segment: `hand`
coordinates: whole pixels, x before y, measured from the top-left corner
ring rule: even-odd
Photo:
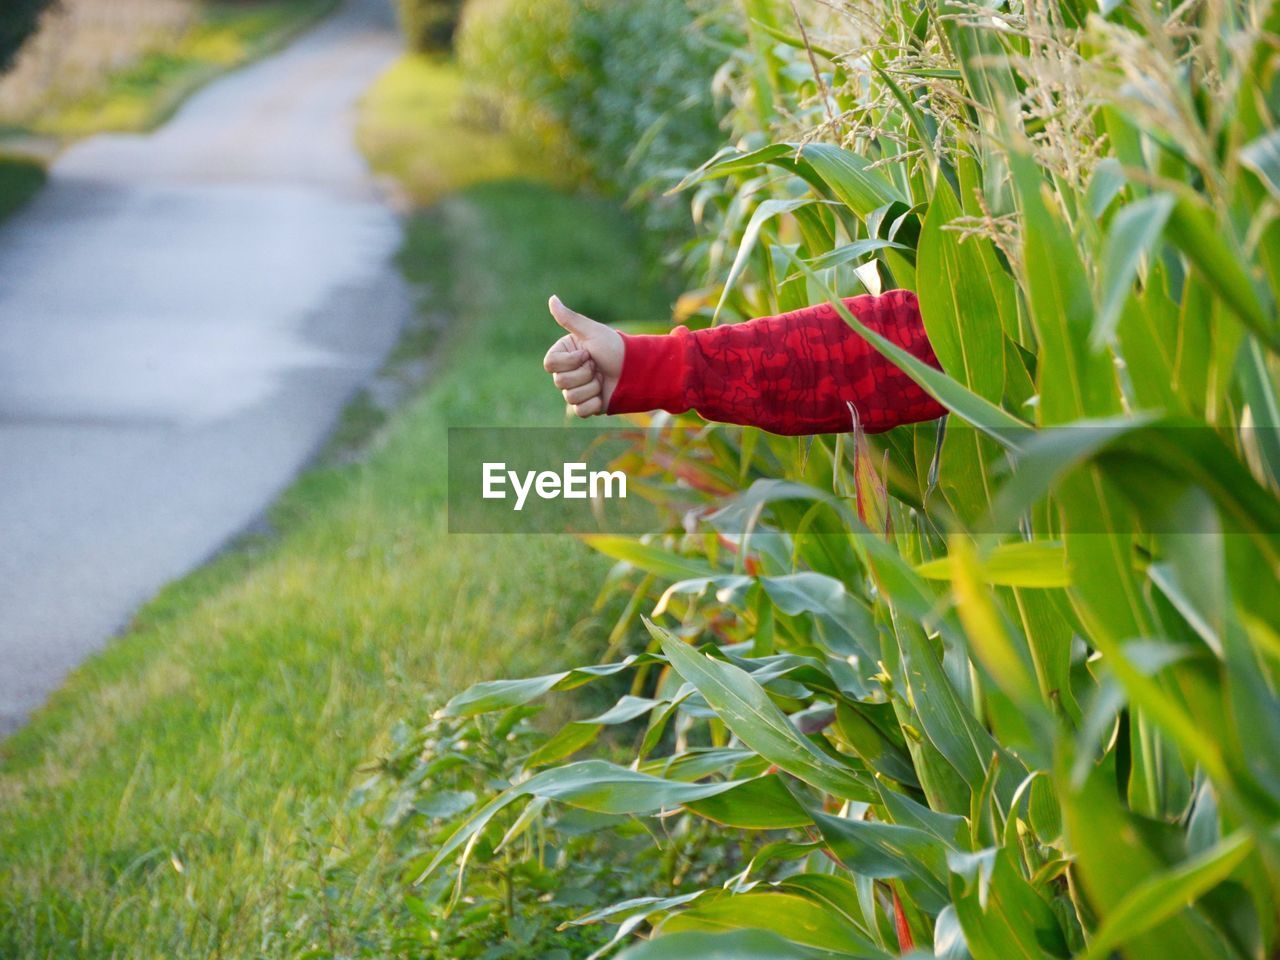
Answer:
[[[625,348],[621,335],[609,327],[569,309],[555,296],[551,296],[549,306],[552,316],[568,333],[554,344],[544,358],[544,369],[552,375],[555,386],[561,390],[566,401],[577,416],[584,418],[605,413],[621,372]]]

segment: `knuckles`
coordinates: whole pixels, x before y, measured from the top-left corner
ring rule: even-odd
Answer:
[[[603,413],[603,378],[596,369],[590,353],[582,348],[570,337],[563,337],[553,345],[543,359],[543,370],[551,374],[553,383],[561,392],[569,411],[578,417],[585,419]]]
[[[585,364],[572,370],[553,373],[553,382],[557,388],[568,389],[582,385],[588,382],[592,375],[589,366]]]
[[[566,401],[572,404],[583,404],[600,395],[601,391],[600,383],[594,379],[582,384],[561,391]]]

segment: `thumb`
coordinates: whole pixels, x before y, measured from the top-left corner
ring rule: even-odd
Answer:
[[[565,306],[558,297],[553,295],[549,300],[549,309],[554,319],[560,326],[579,339],[586,339],[594,335],[597,322]]]

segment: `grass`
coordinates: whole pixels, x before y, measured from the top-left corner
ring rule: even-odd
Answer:
[[[53,98],[28,124],[34,132],[64,139],[105,131],[135,132],[150,129],[167,119],[188,95],[210,78],[275,49],[336,6],[337,0],[272,0],[251,4],[224,1],[207,4],[195,26],[171,45],[151,50],[123,69],[112,73],[98,91],[68,99]]]
[[[395,180],[414,204],[430,204],[451,190],[471,184],[517,176],[548,178],[549,170],[530,170],[528,158],[520,156],[508,137],[466,100],[463,81],[456,67],[447,60],[420,55],[404,57],[388,70],[367,94],[358,131],[359,141],[374,170]],[[448,139],[437,135],[443,127],[452,132]]]
[[[44,166],[36,160],[14,155],[0,154],[0,222],[25,205],[44,183],[46,175]]]
[[[360,764],[377,754],[392,723],[476,679],[576,662],[596,640],[596,626],[580,619],[600,581],[606,562],[569,537],[449,536],[444,528],[446,426],[559,423],[563,408],[540,368],[540,356],[556,332],[544,308],[547,293],[558,291],[573,303],[626,303],[629,316],[663,309],[656,291],[642,286],[637,237],[613,207],[588,198],[570,198],[533,182],[477,185],[409,221],[402,260],[411,276],[429,285],[423,311],[455,318],[435,352],[449,361],[428,387],[367,439],[361,460],[320,466],[304,475],[272,510],[273,537],[255,538],[162,592],[106,650],[83,665],[29,725],[0,747],[0,957],[80,957],[380,955],[387,945],[369,939],[392,910],[377,830],[344,805]],[[443,113],[422,125],[445,142],[459,144]],[[338,862],[360,874],[350,885],[330,882]],[[405,360],[426,344],[408,339]]]

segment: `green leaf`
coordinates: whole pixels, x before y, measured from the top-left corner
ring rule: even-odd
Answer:
[[[743,232],[735,258],[725,279],[722,290],[713,315],[713,323],[717,320],[737,281],[745,270],[761,230],[766,222],[775,217],[815,203],[812,198],[805,197],[797,199],[769,199],[762,202],[753,212]]]
[[[1023,541],[1019,540],[1000,544],[975,562],[982,582],[993,585],[1033,588],[1053,588],[1070,586],[1071,580],[1064,547],[1060,541],[1039,540]],[[915,570],[918,575],[930,580],[951,580],[953,576],[953,562],[949,556],[943,556],[917,566]]]
[[[930,279],[919,291],[920,306],[930,343],[946,372],[970,390],[994,403],[999,403],[1004,391],[1002,303],[994,285],[1004,273],[982,237],[961,238],[960,234],[944,229],[964,213],[954,193],[946,180],[938,180],[921,232],[918,257],[918,271]]]
[[[457,870],[457,880],[454,887],[454,900],[460,895],[464,871],[475,843],[498,814],[522,796],[517,790],[510,788],[495,796],[463,822],[439,847],[415,881],[415,886],[422,883],[461,851],[462,855]]]
[[[871,614],[864,603],[850,593],[842,582],[832,577],[809,570],[793,574],[761,578],[760,583],[766,594],[778,609],[787,615],[820,614],[836,619],[854,636],[864,640],[874,636],[875,630]]]
[[[1158,258],[1149,263],[1146,282],[1141,292],[1128,298],[1123,305],[1116,332],[1132,394],[1132,404],[1136,407],[1163,410],[1168,413],[1195,413],[1203,408],[1205,393],[1197,375],[1187,368],[1203,366],[1205,349],[1197,349],[1196,341],[1209,329],[1209,323],[1192,304],[1198,284],[1190,284],[1184,290],[1184,306],[1190,309],[1189,323],[1181,322],[1180,307],[1168,293],[1169,275],[1166,263]]]
[[[990,242],[980,237],[965,238],[945,228],[962,215],[961,206],[948,182],[939,177],[921,232],[918,259],[919,274],[931,279],[919,286],[920,309],[930,342],[944,370],[971,391],[998,406],[1005,393],[1004,311],[1012,311],[1010,281],[990,249]],[[944,431],[938,483],[948,502],[961,518],[969,522],[984,514],[989,505],[993,467],[1001,455],[998,447],[977,431],[960,428]]]
[[[623,915],[632,916],[647,916],[684,905],[706,894],[705,890],[669,897],[638,897],[612,904],[573,919],[563,924],[562,928],[587,925],[607,920],[615,920]]]
[[[1128,942],[1178,913],[1225,879],[1251,854],[1255,847],[1253,839],[1242,831],[1229,836],[1213,847],[1169,870],[1151,877],[1132,890],[1114,907],[1089,943],[1089,947],[1082,960],[1102,960],[1116,948]]]
[[[775,889],[786,892],[796,893],[824,907],[828,912],[842,915],[860,927],[866,927],[865,917],[858,904],[858,893],[855,883],[849,879],[831,874],[808,872],[790,875],[775,885]]]
[[[1243,439],[1247,448],[1251,443],[1270,478],[1273,489],[1280,487],[1280,405],[1274,380],[1268,368],[1266,358],[1256,338],[1249,338],[1240,361],[1239,372],[1243,396],[1250,409],[1254,427]]]
[[[694,783],[664,779],[599,760],[587,760],[560,767],[537,775],[518,787],[520,792],[537,797],[561,802],[594,812],[617,815],[653,813],[678,807],[733,790],[747,781],[726,781]]]
[[[758,759],[748,750],[736,747],[689,748],[671,756],[656,758],[642,764],[637,768],[644,772],[670,779],[686,781],[694,781],[735,768],[750,761],[756,760],[755,766],[759,766]],[[692,687],[686,684],[688,688],[692,694]]]
[[[1072,646],[1077,632],[1063,595],[1042,590],[1014,588],[1012,592],[1028,643],[1031,649],[1037,677],[1043,694],[1049,702],[1055,703],[1072,722],[1079,723],[1080,711],[1072,686],[1071,668]]]
[[[819,56],[829,60],[834,60],[839,56],[835,51],[812,42],[803,37],[790,34],[773,25],[762,22],[756,24],[767,34],[780,42],[797,49],[810,50]]]
[[[810,268],[816,270],[823,270],[843,265],[851,261],[859,259],[870,253],[885,249],[909,250],[906,246],[886,240],[873,238],[856,240],[838,247],[808,261]]]
[[[662,702],[650,698],[625,695],[616,702],[613,707],[592,718],[581,722],[589,724],[615,725],[630,722],[647,713]]]
[[[765,164],[796,155],[796,145],[784,143],[776,143],[745,153],[730,147],[723,149],[701,166],[686,176],[668,193],[674,193],[707,180],[716,179],[751,171]]]
[[[815,142],[806,144],[800,148],[800,156],[807,161],[836,197],[860,217],[865,217],[888,204],[896,202],[909,206],[908,200],[888,178],[870,166],[870,162],[855,153],[833,145]]]
[[[654,814],[732,791],[750,781],[736,780],[696,783],[665,779],[600,760],[585,760],[538,773],[526,781],[504,790],[459,826],[439,848],[416,882],[424,880],[465,846],[468,850],[459,869],[459,877],[475,841],[502,810],[524,797],[560,802],[592,812],[614,815]]]
[[[1004,483],[993,505],[988,529],[998,531],[1016,528],[1020,517],[1048,495],[1066,473],[1086,463],[1100,451],[1126,434],[1137,431],[1157,421],[1155,414],[1138,414],[1097,420],[1076,421],[1068,428],[1045,430],[1027,438],[1015,457],[1011,478]]]
[[[1169,237],[1197,269],[1207,285],[1218,295],[1239,318],[1274,350],[1280,347],[1280,340],[1275,321],[1264,308],[1242,263],[1248,262],[1224,234],[1206,200],[1188,190],[1180,194],[1172,209],[1166,230]]]
[[[969,829],[966,817],[940,812],[923,805],[881,783],[880,788],[881,800],[893,823],[922,830],[934,836],[947,847],[959,851],[967,849]]]
[[[946,885],[946,847],[939,839],[921,830],[903,825],[843,818],[815,812],[814,820],[833,852],[843,865],[856,874],[877,879],[901,879],[922,909],[935,914],[949,901]]]
[[[1104,925],[1132,893],[1166,871],[1167,865],[1147,842],[1150,831],[1118,802],[1114,772],[1106,766],[1091,767],[1082,783],[1073,783],[1069,771],[1071,757],[1063,753],[1055,776],[1062,805],[1067,841],[1085,892]],[[1134,957],[1176,957],[1180,960],[1216,960],[1233,955],[1221,936],[1190,909],[1181,909],[1143,930],[1135,930],[1128,939],[1126,955]]]
[[[1090,342],[1095,310],[1079,252],[1058,207],[1045,202],[1046,186],[1041,168],[1026,154],[1012,153],[1011,163],[1022,215],[1024,284],[1039,343],[1041,362],[1038,369],[1040,400],[1038,408],[1042,424],[1056,424],[1120,411],[1118,386],[1111,356],[1105,351],[1095,351]]]
[[[574,722],[566,725],[524,759],[525,769],[531,769],[560,761],[578,752],[595,741],[602,728],[600,724],[587,722]]]
[[[1243,147],[1238,154],[1240,163],[1256,174],[1274,198],[1280,200],[1280,129],[1269,131]]]
[[[976,658],[1004,691],[1025,709],[1043,706],[1029,651],[1021,638],[1015,639],[984,582],[983,571],[966,536],[957,535],[950,538],[950,555],[952,559],[953,586],[960,618],[964,626],[969,646]]]
[[[919,624],[903,618],[897,622],[897,636],[903,659],[903,669],[919,719],[925,734],[973,791],[980,789],[986,780],[987,766],[994,755],[1003,753],[995,741],[957,694],[928,638]],[[1001,796],[1011,795],[1021,777],[1021,764],[1009,757],[1001,762],[1002,777]]]
[[[949,904],[936,918],[934,932],[934,954],[937,960],[972,960],[966,943],[961,925],[954,906]]]
[[[728,827],[753,830],[769,830],[808,827],[813,821],[777,775],[768,775],[747,781],[729,791],[685,804],[687,808],[704,818]]]
[[[1100,349],[1114,338],[1123,307],[1132,290],[1140,262],[1155,250],[1175,201],[1169,194],[1156,194],[1127,205],[1115,217],[1109,230],[1103,260],[1103,274],[1101,300],[1091,336],[1091,344],[1094,349]]]
[[[836,729],[844,743],[858,755],[872,770],[908,786],[919,786],[918,777],[901,734],[897,729],[892,706],[888,704],[850,703],[842,699],[837,705],[837,720]],[[887,714],[887,718],[881,719],[878,715]]]
[[[647,941],[632,947],[617,956],[617,960],[830,960],[834,960],[835,955],[789,943],[784,939],[770,932],[752,930],[727,933],[683,932]]]
[[[623,536],[591,534],[579,537],[587,545],[611,558],[623,561],[642,571],[675,580],[716,576],[717,572],[703,560],[685,556]]]
[[[906,116],[915,135],[915,142],[923,152],[930,166],[935,166],[937,159],[934,144],[934,136],[921,110],[896,81],[878,62],[872,59],[871,66],[888,88]]]
[[[670,585],[663,593],[654,607],[652,616],[659,617],[667,610],[672,599],[678,596],[700,597],[711,587],[715,592],[717,602],[733,605],[742,603],[747,591],[755,584],[755,578],[743,575],[728,574],[720,576],[696,578],[678,581]]]
[[[702,900],[692,907],[672,915],[660,926],[659,937],[683,931],[704,931],[713,932],[749,929],[763,929],[777,934],[793,944],[834,951],[853,957],[885,957],[846,916],[803,895],[756,887],[751,892]]]
[[[573,689],[603,677],[608,677],[636,666],[657,661],[653,655],[643,654],[628,657],[619,663],[583,667],[531,678],[495,680],[478,683],[452,698],[445,706],[445,713],[450,716],[470,716],[525,704],[552,691]]]
[[[952,877],[950,895],[973,960],[1047,960],[1067,954],[1064,939],[1051,907],[1032,887],[1013,864],[1014,854],[1010,848],[999,848],[981,852],[980,856],[992,855],[983,864],[984,875],[966,881],[959,876]]]
[[[1095,461],[1111,481],[1126,493],[1131,506],[1158,530],[1192,532],[1196,529],[1180,526],[1169,510],[1189,487],[1199,488],[1215,503],[1229,531],[1248,534],[1269,562],[1280,561],[1274,535],[1280,528],[1280,501],[1260,485],[1218,433],[1192,421],[1138,414],[1095,421],[1081,421],[1066,429],[1046,430],[1025,444],[1016,460],[1013,475],[997,496],[989,526],[995,530],[1010,529],[1024,512],[1055,488],[1060,488],[1067,473]],[[1113,528],[1101,520],[1080,532],[1097,535]],[[1080,574],[1079,564],[1072,564],[1074,574]]]
[[[744,671],[734,666],[716,661],[696,651],[677,637],[646,619],[645,624],[653,636],[658,639],[673,669],[695,687],[730,730],[747,746],[773,764],[811,785],[839,797],[866,801],[874,798],[874,791],[852,769],[836,761],[818,749],[798,731],[786,716],[772,701],[763,688]]]
[[[1086,199],[1089,211],[1095,219],[1101,219],[1109,206],[1125,185],[1126,181],[1122,164],[1114,157],[1106,157],[1099,161],[1091,177],[1087,188]]]

